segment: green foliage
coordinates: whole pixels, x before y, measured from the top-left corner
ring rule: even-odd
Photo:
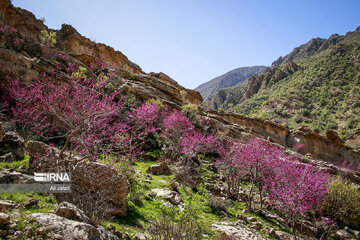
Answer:
[[[19,158],[12,162],[0,162],[0,170],[5,169],[11,168],[14,169],[18,170],[21,169],[27,169],[29,165],[29,155],[25,155],[24,158]]]
[[[56,32],[52,31],[42,30],[41,33],[40,38],[42,43],[48,46],[53,47],[54,47],[57,41],[56,38]]]
[[[198,116],[198,107],[196,105],[189,102],[189,103],[186,104],[182,106],[181,111],[181,113],[187,117],[191,120],[193,120],[197,118]]]
[[[276,70],[268,72],[258,76],[254,81],[259,81],[259,84],[263,84],[258,92],[250,98],[238,104],[230,108],[231,111],[249,116],[255,116],[264,111],[268,112],[268,119],[287,125],[291,128],[295,129],[302,125],[322,131],[329,129],[337,131],[342,139],[346,140],[351,138],[360,131],[360,110],[359,106],[360,92],[360,80],[358,76],[360,69],[360,42],[359,37],[341,42],[323,53],[309,57],[302,58],[295,61],[298,67],[297,71],[289,72],[282,78],[277,81],[270,80],[276,77]],[[245,90],[238,94],[242,96]],[[279,68],[285,68],[282,64]],[[229,98],[229,92],[225,97]],[[228,88],[223,91],[227,92]]]
[[[163,102],[159,99],[156,99],[152,98],[148,100],[147,99],[146,103],[149,104],[153,103],[159,107],[161,110],[164,106]]]
[[[326,201],[323,206],[323,210],[326,214],[339,223],[344,225],[353,226],[357,226],[360,222],[360,192],[355,186],[355,185],[348,180],[338,177],[333,179],[330,183],[329,188],[329,192]]]

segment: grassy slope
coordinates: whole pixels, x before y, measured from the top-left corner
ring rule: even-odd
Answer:
[[[282,79],[270,88],[263,89],[249,99],[239,104],[230,110],[242,114],[265,118],[288,125],[291,128],[296,128],[301,125],[322,131],[326,129],[336,130],[343,139],[349,139],[354,135],[360,133],[360,62],[360,41],[346,41],[323,53],[312,57],[298,60],[296,63],[301,68],[299,70]]]

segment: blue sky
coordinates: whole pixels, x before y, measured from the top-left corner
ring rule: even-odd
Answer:
[[[349,31],[354,31],[360,24],[360,0],[354,0],[277,0],[271,1],[265,0],[125,0],[23,0],[12,0],[14,5],[28,10],[34,13],[37,18],[45,18],[48,26],[54,29],[60,29],[62,23],[71,24],[83,35],[97,42],[105,43],[122,52],[132,61],[140,65],[145,72],[164,72],[186,88],[194,88],[203,83],[230,70],[243,66],[264,65],[269,65],[280,56],[284,56],[294,48],[316,37],[328,38],[332,33],[344,34]]]

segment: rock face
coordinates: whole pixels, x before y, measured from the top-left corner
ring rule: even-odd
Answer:
[[[195,90],[199,91],[203,98],[206,99],[208,96],[222,88],[225,88],[234,86],[240,82],[247,80],[250,76],[255,74],[259,74],[267,70],[267,67],[263,66],[254,66],[250,67],[243,67],[235,69],[226,73],[207,82],[198,86]]]
[[[25,147],[24,140],[15,132],[6,132],[0,140],[0,153],[8,153],[10,152],[14,154],[16,156],[14,157],[23,158],[25,154]]]
[[[218,222],[220,223],[212,224],[212,228],[220,233],[220,239],[239,240],[266,240],[262,236],[258,234],[253,230],[240,223],[236,224],[231,223],[227,222]]]
[[[14,202],[10,201],[8,201],[0,200],[0,212],[6,212],[16,207],[16,204]]]
[[[167,175],[171,174],[171,171],[167,163],[165,162],[162,162],[155,164],[149,167],[146,171],[147,173],[151,173],[157,175]]]
[[[70,220],[67,219],[54,214],[48,213],[35,213],[30,215],[33,220],[44,227],[48,229],[48,234],[58,234],[63,237],[60,239],[67,240],[96,240],[100,239],[100,231],[93,226],[89,224]]]
[[[290,130],[286,127],[269,121],[251,118],[237,114],[227,113],[209,112],[208,117],[227,124],[234,124],[243,127],[245,132],[246,131],[250,132],[260,137],[269,139],[271,141],[279,144],[283,146],[293,148],[297,143],[304,146],[296,151],[302,154],[311,153],[314,158],[323,160],[330,163],[338,163],[339,160],[343,161],[344,160],[351,162],[355,169],[359,166],[360,154],[352,149],[344,145],[344,142],[339,138],[335,132],[327,132],[325,136],[319,135],[319,133],[311,131],[305,128],[300,128],[296,130]]]

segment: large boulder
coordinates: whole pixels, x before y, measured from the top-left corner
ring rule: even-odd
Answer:
[[[147,171],[145,172],[150,173],[157,175],[167,175],[171,174],[171,171],[167,163],[165,162],[161,162],[150,166],[147,170]]]
[[[43,233],[50,236],[56,234],[62,236],[62,240],[100,240],[100,231],[92,225],[85,223],[70,220],[51,213],[35,213],[30,215],[30,216],[35,222],[39,224],[47,230],[47,231]]]
[[[72,189],[72,194],[54,194],[59,202],[67,201],[74,204],[83,210],[88,213],[96,213],[96,215],[109,215],[124,216],[127,211],[127,202],[126,198],[130,190],[130,186],[125,175],[119,173],[119,171],[107,165],[88,161],[84,161],[69,163],[65,163],[65,160],[76,160],[75,158],[71,159],[65,154],[64,160],[59,158],[60,151],[43,143],[34,141],[28,144],[28,148],[31,156],[29,163],[29,171],[63,171],[71,173]]]
[[[11,152],[15,154],[15,156],[19,158],[23,158],[25,154],[25,144],[23,139],[15,132],[6,132],[0,140],[0,153],[7,153]]]
[[[10,201],[0,200],[0,212],[7,212],[16,207],[16,204],[14,202]]]

